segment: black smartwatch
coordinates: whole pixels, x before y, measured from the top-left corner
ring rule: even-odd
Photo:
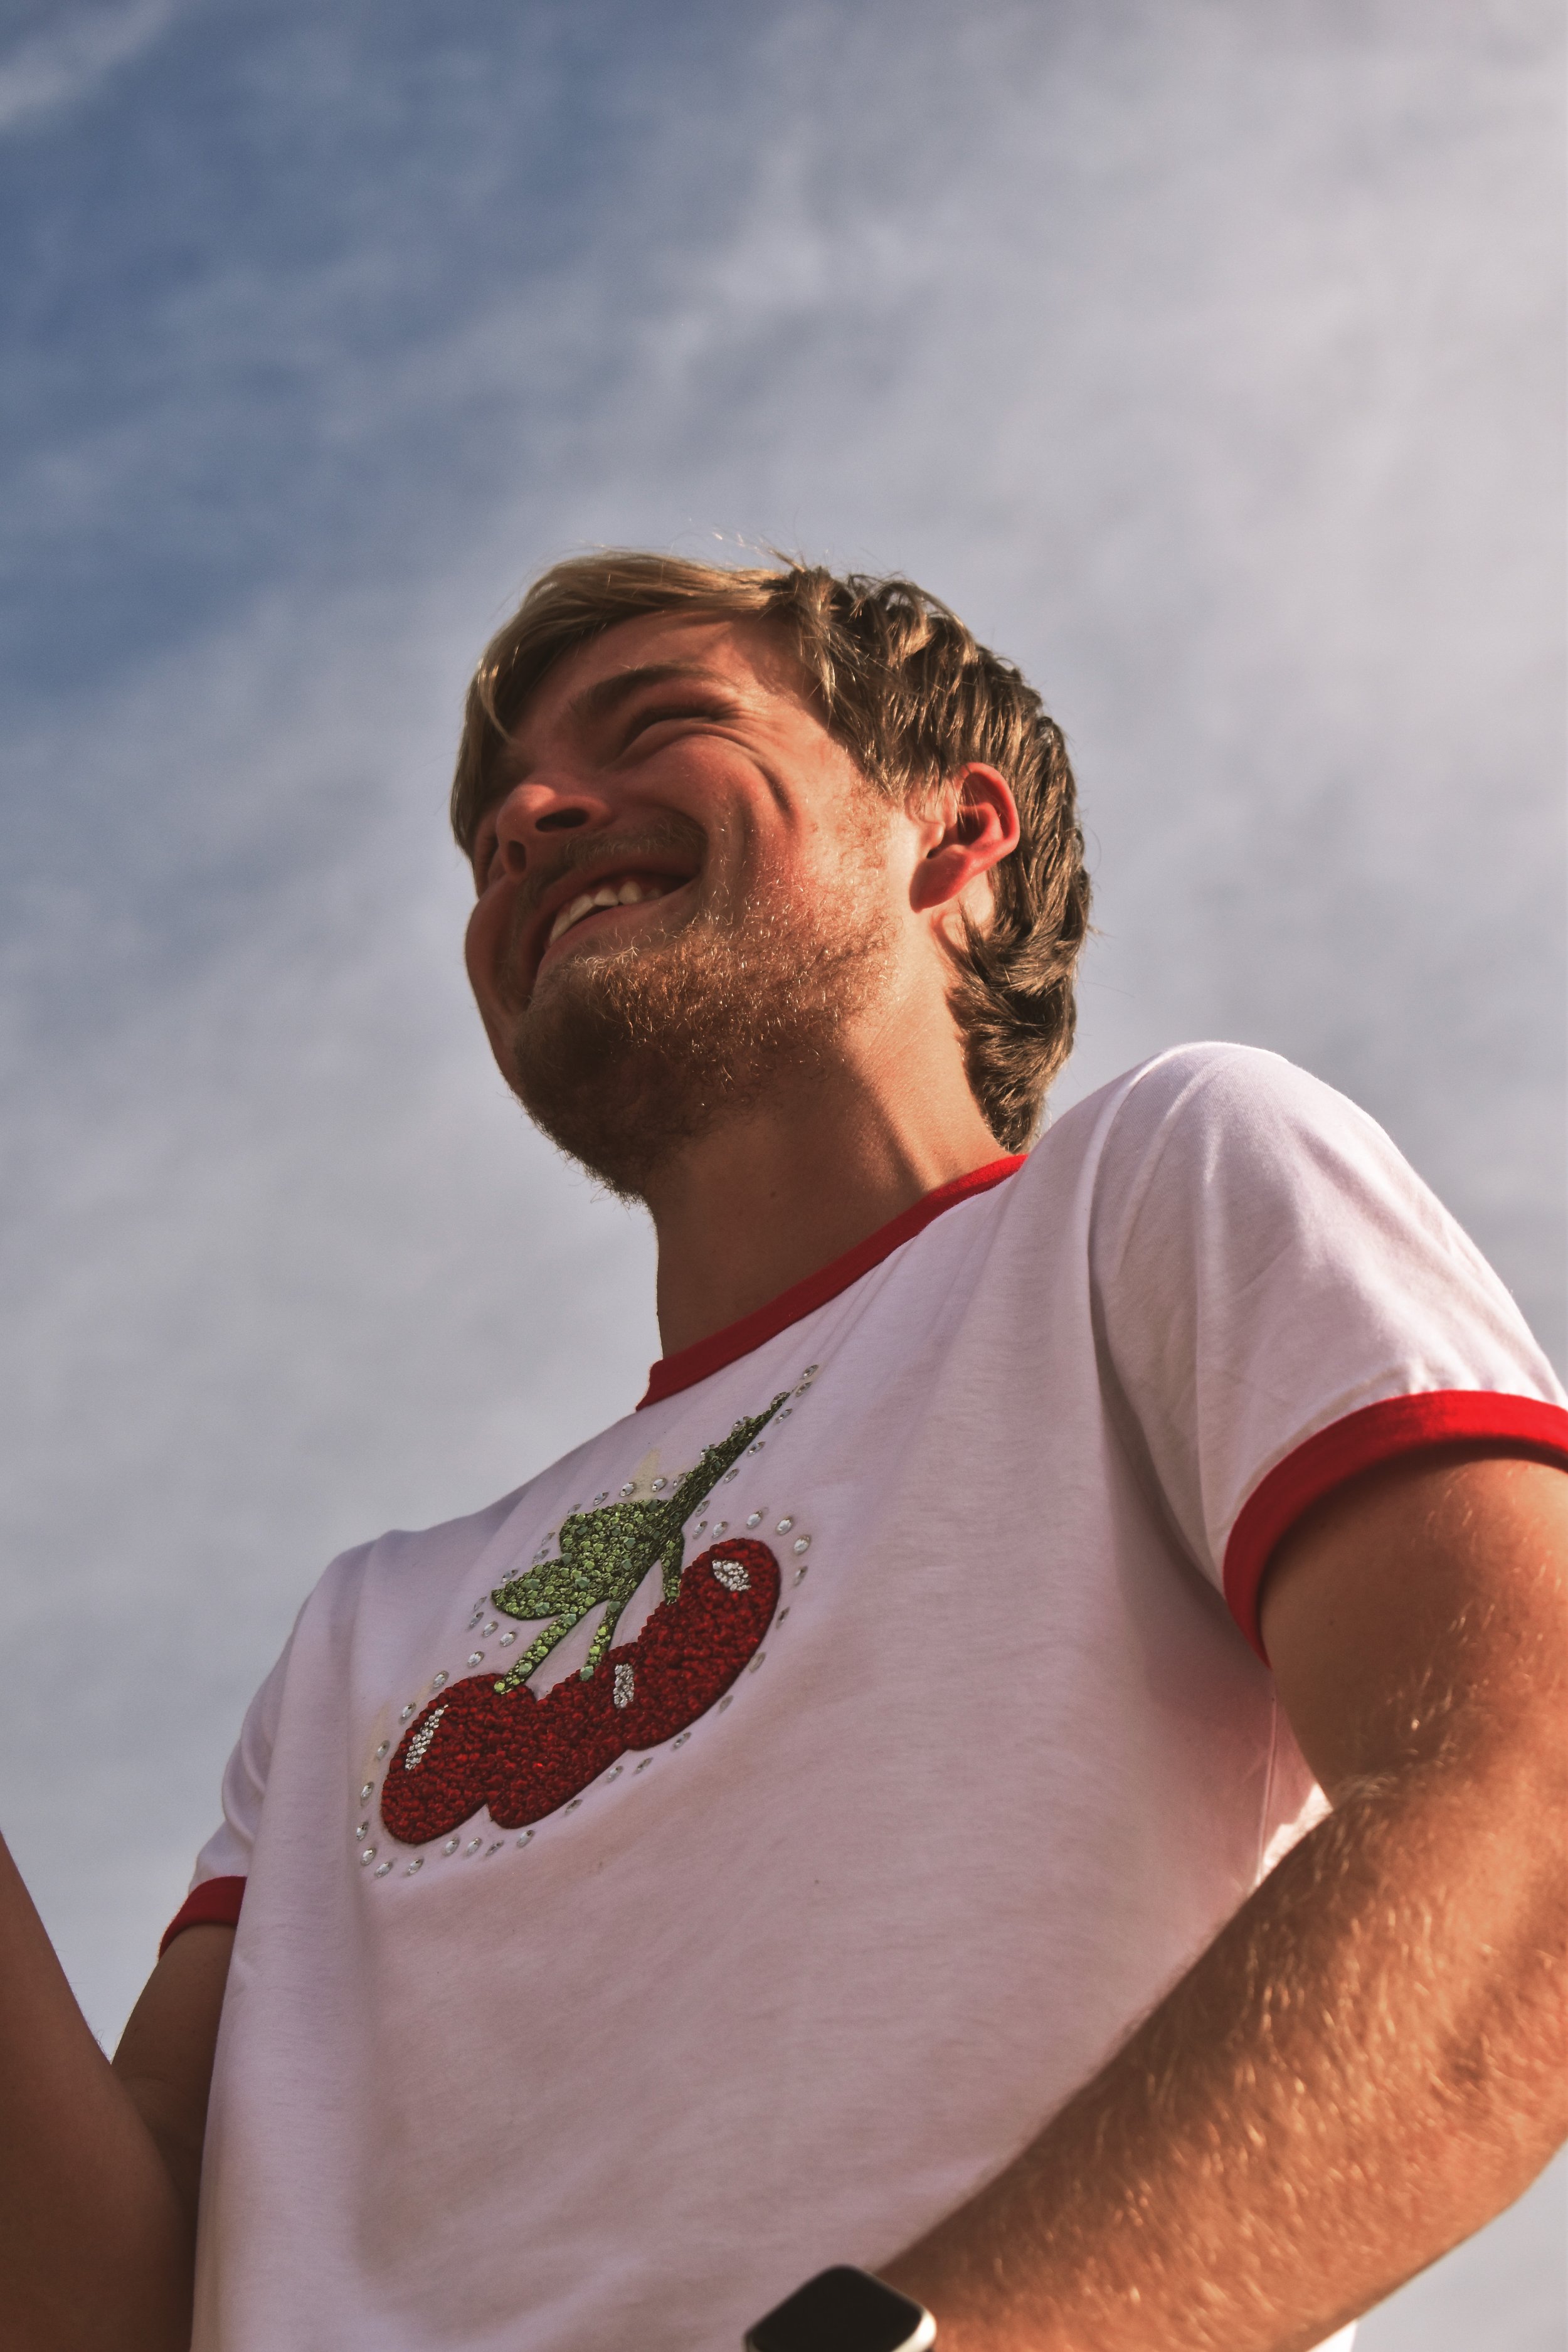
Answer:
[[[935,2320],[922,2306],[863,2270],[837,2265],[816,2275],[753,2326],[744,2338],[746,2352],[925,2352],[937,2336]]]

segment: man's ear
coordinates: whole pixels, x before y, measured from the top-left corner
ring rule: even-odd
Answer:
[[[924,824],[925,846],[910,879],[910,904],[917,911],[932,910],[961,901],[972,884],[980,880],[1017,846],[1021,831],[1016,803],[1010,786],[999,771],[982,762],[968,762],[940,788]]]

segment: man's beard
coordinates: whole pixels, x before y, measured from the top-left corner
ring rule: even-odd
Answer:
[[[830,885],[784,906],[750,903],[737,912],[704,908],[668,940],[633,941],[610,954],[584,956],[552,971],[512,1026],[509,1040],[511,1083],[534,1122],[565,1152],[622,1197],[646,1199],[660,1172],[696,1140],[745,1116],[767,1097],[821,1074],[847,1022],[873,999],[888,960],[893,929],[869,887],[868,839],[855,845]]]

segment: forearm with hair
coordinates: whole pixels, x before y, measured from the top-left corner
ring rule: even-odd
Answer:
[[[1563,1958],[1567,1938],[1561,1769],[1525,1742],[1478,1762],[1455,1753],[1340,1790],[1339,1808],[1287,1856],[1173,1990],[1016,2164],[885,2273],[937,2313],[944,2352],[1293,2352],[1314,2345],[1484,2221],[1523,2189],[1566,2131]]]
[[[148,2065],[129,2076],[111,2068],[85,2021],[10,1854],[0,1841],[0,2352],[176,2352],[188,2342],[201,2123],[221,1979],[209,1990],[183,2069],[197,2085],[183,2122],[174,2095],[183,2066]],[[176,1947],[162,1969],[162,1999],[195,1976],[194,1955]]]

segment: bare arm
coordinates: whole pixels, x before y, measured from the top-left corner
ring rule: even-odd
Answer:
[[[1568,2131],[1568,1475],[1534,1463],[1444,1456],[1387,1466],[1326,1499],[1280,1546],[1265,1595],[1264,1631],[1286,1711],[1336,1811],[1289,1854],[1119,2053],[998,2179],[889,2269],[887,2277],[933,2309],[948,2352],[1304,2352],[1479,2227],[1522,2190]]]
[[[189,2344],[196,2195],[213,2049],[234,1932],[226,1927],[195,1927],[177,1938],[153,1971],[110,2066],[86,2024],[14,1863],[0,1843],[0,2347],[20,2352],[182,2352]]]

